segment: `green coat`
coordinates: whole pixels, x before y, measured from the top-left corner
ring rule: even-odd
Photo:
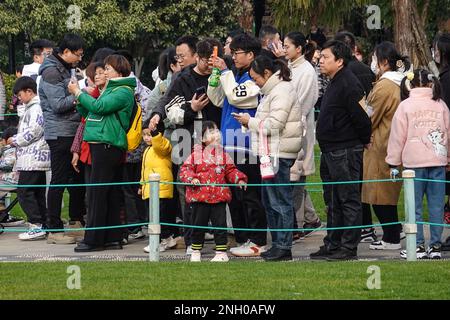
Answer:
[[[86,124],[83,137],[83,141],[98,143],[104,143],[112,145],[127,151],[127,144],[126,131],[129,124],[133,106],[134,106],[134,95],[136,84],[136,78],[128,77],[109,80],[105,89],[98,99],[95,99],[86,93],[82,93],[78,98],[79,103],[77,108],[80,113],[86,120]]]

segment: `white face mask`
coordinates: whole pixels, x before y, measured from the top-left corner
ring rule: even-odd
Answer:
[[[432,53],[432,57],[434,61],[438,64],[440,64],[440,55],[439,50],[435,49],[431,49]]]
[[[372,72],[376,75],[378,75],[379,72],[378,63],[377,59],[375,55],[372,56],[371,68]]]

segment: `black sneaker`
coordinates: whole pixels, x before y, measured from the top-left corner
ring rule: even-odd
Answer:
[[[377,241],[377,237],[374,228],[369,228],[365,229],[362,229],[361,234],[361,238],[360,242],[365,243],[371,243]]]
[[[0,223],[5,227],[14,227],[22,225],[25,223],[25,220],[11,216],[12,215],[6,215],[8,216]]]
[[[330,255],[334,252],[333,251],[329,251],[326,247],[327,246],[321,246],[319,250],[316,252],[310,254],[310,259],[317,260],[324,260]]]
[[[326,258],[327,261],[340,261],[357,260],[357,256],[356,251],[353,251],[345,248],[341,248],[335,251]]]

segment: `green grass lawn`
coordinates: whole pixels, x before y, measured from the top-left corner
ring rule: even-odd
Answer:
[[[80,269],[80,278],[81,290],[68,290],[66,283],[71,274],[67,273],[67,267],[73,263],[60,262],[30,263],[0,263],[0,300],[15,299],[172,299],[179,300],[202,299],[234,299],[245,300],[250,299],[267,300],[336,299],[450,299],[450,261],[435,261],[408,263],[400,261],[386,262],[351,262],[343,263],[315,262],[261,263],[248,261],[232,262],[226,264],[175,262],[152,263],[148,262],[76,262]],[[367,286],[368,278],[372,275],[366,272],[371,264],[380,267],[381,288],[369,290]]]

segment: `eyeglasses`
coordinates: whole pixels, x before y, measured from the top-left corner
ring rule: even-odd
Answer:
[[[77,53],[73,51],[71,51],[72,53],[73,54],[78,57],[81,58],[84,56],[84,53]]]
[[[183,55],[175,55],[174,58],[176,61],[180,61],[184,60],[185,56]]]
[[[231,54],[231,56],[235,56],[239,54],[246,53],[248,53],[248,51],[232,51]]]

